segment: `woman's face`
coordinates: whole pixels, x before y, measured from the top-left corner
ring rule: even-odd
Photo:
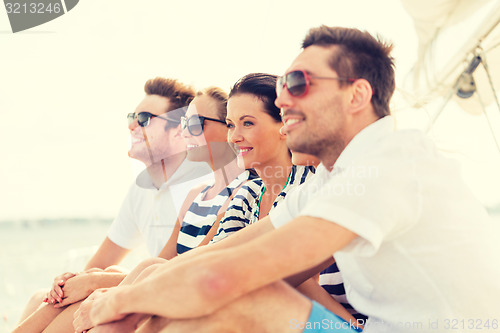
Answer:
[[[227,154],[228,150],[227,137],[227,129],[226,124],[210,120],[204,120],[203,125],[203,131],[201,135],[195,136],[190,134],[187,128],[183,128],[182,134],[187,146],[187,158],[192,161],[201,161],[209,163],[214,167],[218,160],[222,158],[221,154]],[[203,95],[197,97],[191,102],[185,115],[186,119],[193,117],[201,116],[215,119],[219,119],[218,111],[216,102],[210,97]]]
[[[270,115],[265,112],[263,102],[255,96],[250,94],[239,94],[231,97],[228,101],[226,121],[228,125],[228,141],[235,144],[238,148],[238,165],[243,168],[257,168],[272,165],[274,160],[283,155],[283,150],[287,150],[284,138],[280,133],[281,122],[276,122]]]

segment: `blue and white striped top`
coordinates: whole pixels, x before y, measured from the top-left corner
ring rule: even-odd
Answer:
[[[254,179],[256,177],[248,171],[245,171],[237,177],[215,197],[209,200],[203,200],[205,193],[213,184],[207,186],[196,196],[185,215],[182,222],[177,242],[177,253],[180,254],[196,247],[202,242],[216,220],[220,209],[230,196],[234,189],[238,187],[243,183],[250,179]],[[234,206],[235,197],[233,197],[230,204]]]
[[[217,242],[237,231],[259,220],[259,208],[260,198],[265,188],[262,179],[258,178],[248,182],[239,189],[219,225],[219,229],[211,242]],[[287,183],[275,200],[273,204],[273,209],[285,198],[286,194],[294,190],[297,186],[301,184],[314,174],[314,167],[310,166],[299,166],[293,165],[289,178]]]
[[[319,276],[319,285],[323,288],[338,302],[352,315],[359,321],[365,322],[368,317],[358,312],[351,306],[347,300],[346,294],[343,282],[343,278],[338,268],[336,263],[333,264],[321,272]]]

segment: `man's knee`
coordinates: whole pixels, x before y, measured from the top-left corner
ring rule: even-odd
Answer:
[[[135,278],[134,279],[135,281],[139,281],[147,277],[148,276],[157,269],[168,261],[164,259],[160,258],[150,258],[140,263],[134,270],[137,274]]]
[[[153,258],[149,258],[145,260],[138,264],[136,268],[143,270],[153,265],[166,263],[168,260],[162,258],[158,258],[154,257]]]

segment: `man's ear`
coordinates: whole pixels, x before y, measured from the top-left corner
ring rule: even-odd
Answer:
[[[352,111],[356,112],[365,108],[370,105],[373,94],[373,90],[369,82],[365,79],[357,79],[352,85],[351,89],[352,93],[351,103]]]

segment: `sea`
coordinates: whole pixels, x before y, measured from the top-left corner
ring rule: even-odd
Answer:
[[[16,326],[27,302],[35,291],[51,287],[54,278],[64,272],[75,272],[82,271],[88,261],[105,237],[112,220],[97,218],[88,219],[80,218],[73,219],[47,219],[16,221],[0,221],[0,333],[11,332]],[[131,252],[121,265],[131,269],[142,260],[149,257],[145,246]]]

